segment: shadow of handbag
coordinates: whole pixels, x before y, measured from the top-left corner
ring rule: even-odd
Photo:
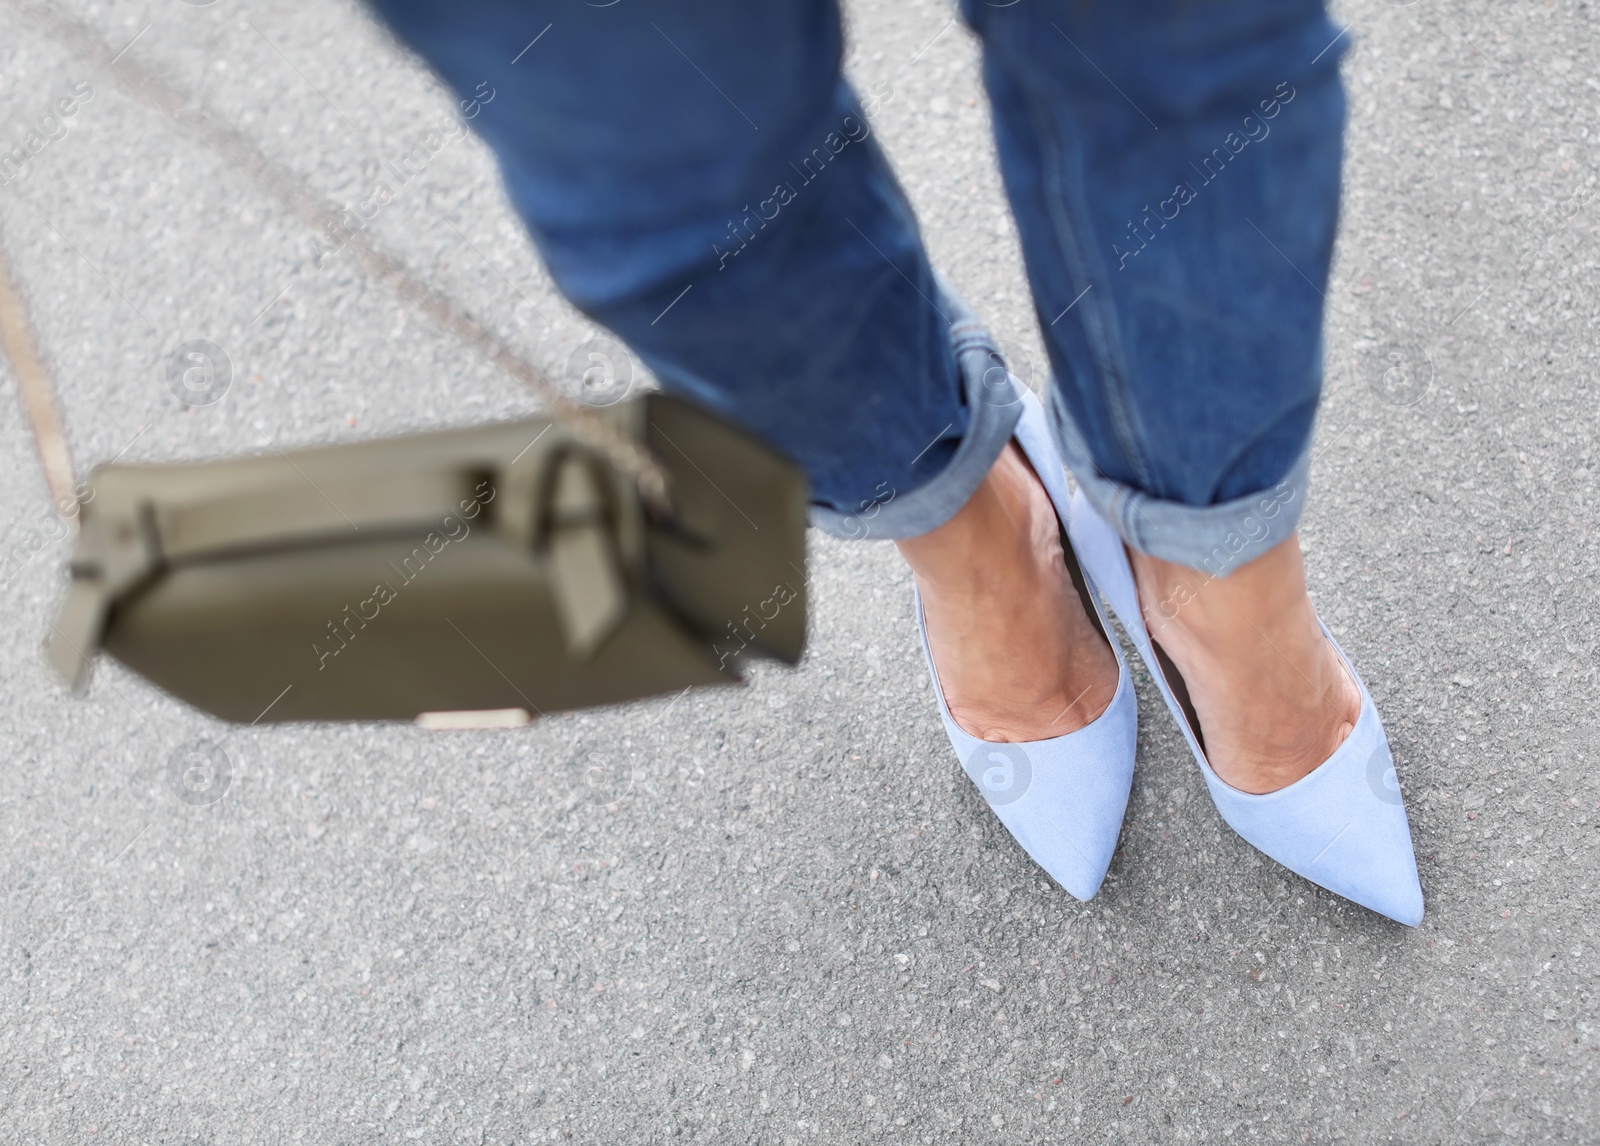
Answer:
[[[670,508],[653,508],[631,478],[558,419],[541,419],[259,456],[192,463],[102,466],[91,477],[92,499],[82,504],[67,599],[48,642],[51,661],[80,687],[99,648],[180,699],[228,721],[410,721],[471,724],[518,723],[549,712],[629,700],[738,678],[738,661],[749,652],[796,662],[804,642],[806,485],[799,468],[719,418],[673,396],[655,393],[590,412],[659,460],[670,490]]]

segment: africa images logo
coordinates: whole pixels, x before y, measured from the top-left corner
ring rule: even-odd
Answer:
[[[52,142],[65,138],[81,105],[92,100],[95,91],[88,81],[80,81],[73,86],[69,94],[58,99],[29,126],[19,142],[0,152],[0,186],[7,185],[25,173],[28,164]]]
[[[964,763],[964,770],[977,786],[987,802],[994,807],[1004,806],[1020,800],[1031,786],[1031,760],[1021,745],[1014,743],[979,743]]]

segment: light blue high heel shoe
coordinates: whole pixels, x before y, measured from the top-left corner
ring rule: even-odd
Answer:
[[[1353,731],[1328,760],[1291,786],[1267,794],[1249,794],[1229,786],[1212,769],[1154,651],[1142,617],[1133,576],[1121,539],[1078,491],[1072,499],[1071,519],[1080,562],[1108,594],[1108,601],[1140,653],[1188,743],[1221,816],[1241,837],[1265,854],[1314,883],[1410,927],[1421,923],[1424,906],[1407,819],[1383,725],[1367,689],[1324,625],[1323,631],[1361,691],[1361,712]]]
[[[1118,664],[1118,684],[1108,708],[1088,726],[1064,736],[1038,742],[988,743],[969,735],[955,723],[946,704],[928,644],[919,594],[915,602],[920,635],[946,733],[966,772],[1007,830],[1053,879],[1081,901],[1092,898],[1103,881],[1116,846],[1131,786],[1136,744],[1137,702],[1124,658],[1101,609],[1099,594],[1083,569],[1085,607],[1108,640]],[[1044,485],[1065,529],[1069,569],[1076,565],[1068,510],[1069,496],[1063,468],[1040,404],[1031,393],[1023,392],[1024,410],[1013,435]]]

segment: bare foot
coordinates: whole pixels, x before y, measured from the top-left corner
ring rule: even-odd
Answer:
[[[974,496],[949,522],[929,533],[896,543],[916,576],[938,681],[953,719],[968,734],[989,742],[1037,741],[1062,736],[1088,725],[1106,709],[1115,693],[1119,673],[1111,649],[1087,614],[1065,566],[1058,519],[1047,492],[1014,442],[1005,449]]]
[[[1297,534],[1221,580],[1136,552],[1130,552],[1146,629],[1180,672],[1203,735],[1205,754],[1212,768],[1228,784],[1247,793],[1267,793],[1290,785],[1326,761],[1352,730],[1362,708],[1359,690],[1320,628],[1307,591]]]

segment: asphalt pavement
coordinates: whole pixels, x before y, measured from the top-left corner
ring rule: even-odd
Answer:
[[[407,726],[221,726],[107,663],[84,698],[66,696],[39,654],[70,544],[51,512],[8,371],[0,404],[0,681],[0,1139],[14,1143],[1037,1142],[1594,1142],[1600,1139],[1597,1015],[1596,473],[1600,38],[1591,4],[1352,0],[1337,9],[1350,41],[1347,191],[1327,320],[1328,379],[1303,532],[1316,600],[1384,712],[1412,819],[1428,916],[1409,930],[1329,895],[1260,856],[1222,824],[1149,679],[1138,673],[1142,723],[1136,783],[1118,854],[1099,898],[1082,905],[1049,883],[998,824],[955,762],[939,727],[912,624],[909,576],[890,546],[811,539],[815,615],[800,668],[757,667],[747,688],[693,693],[496,732],[426,732]],[[428,161],[369,225],[375,237],[559,377],[594,329],[560,299],[501,193],[485,147],[450,134],[455,101],[349,0],[74,0],[38,5],[0,2],[0,151],[40,140],[0,188],[0,225],[57,377],[77,463],[200,458],[530,415],[537,400],[335,251],[227,159],[139,99],[104,63],[121,51],[330,198],[350,202],[421,144]],[[936,263],[992,324],[1031,384],[1043,385],[1043,359],[993,156],[975,41],[936,0],[850,4],[850,73],[888,93],[875,123],[915,203]],[[169,383],[173,356],[200,339],[219,348],[229,379],[214,403],[183,405]],[[187,799],[170,762],[201,739],[225,752],[214,800]]]

